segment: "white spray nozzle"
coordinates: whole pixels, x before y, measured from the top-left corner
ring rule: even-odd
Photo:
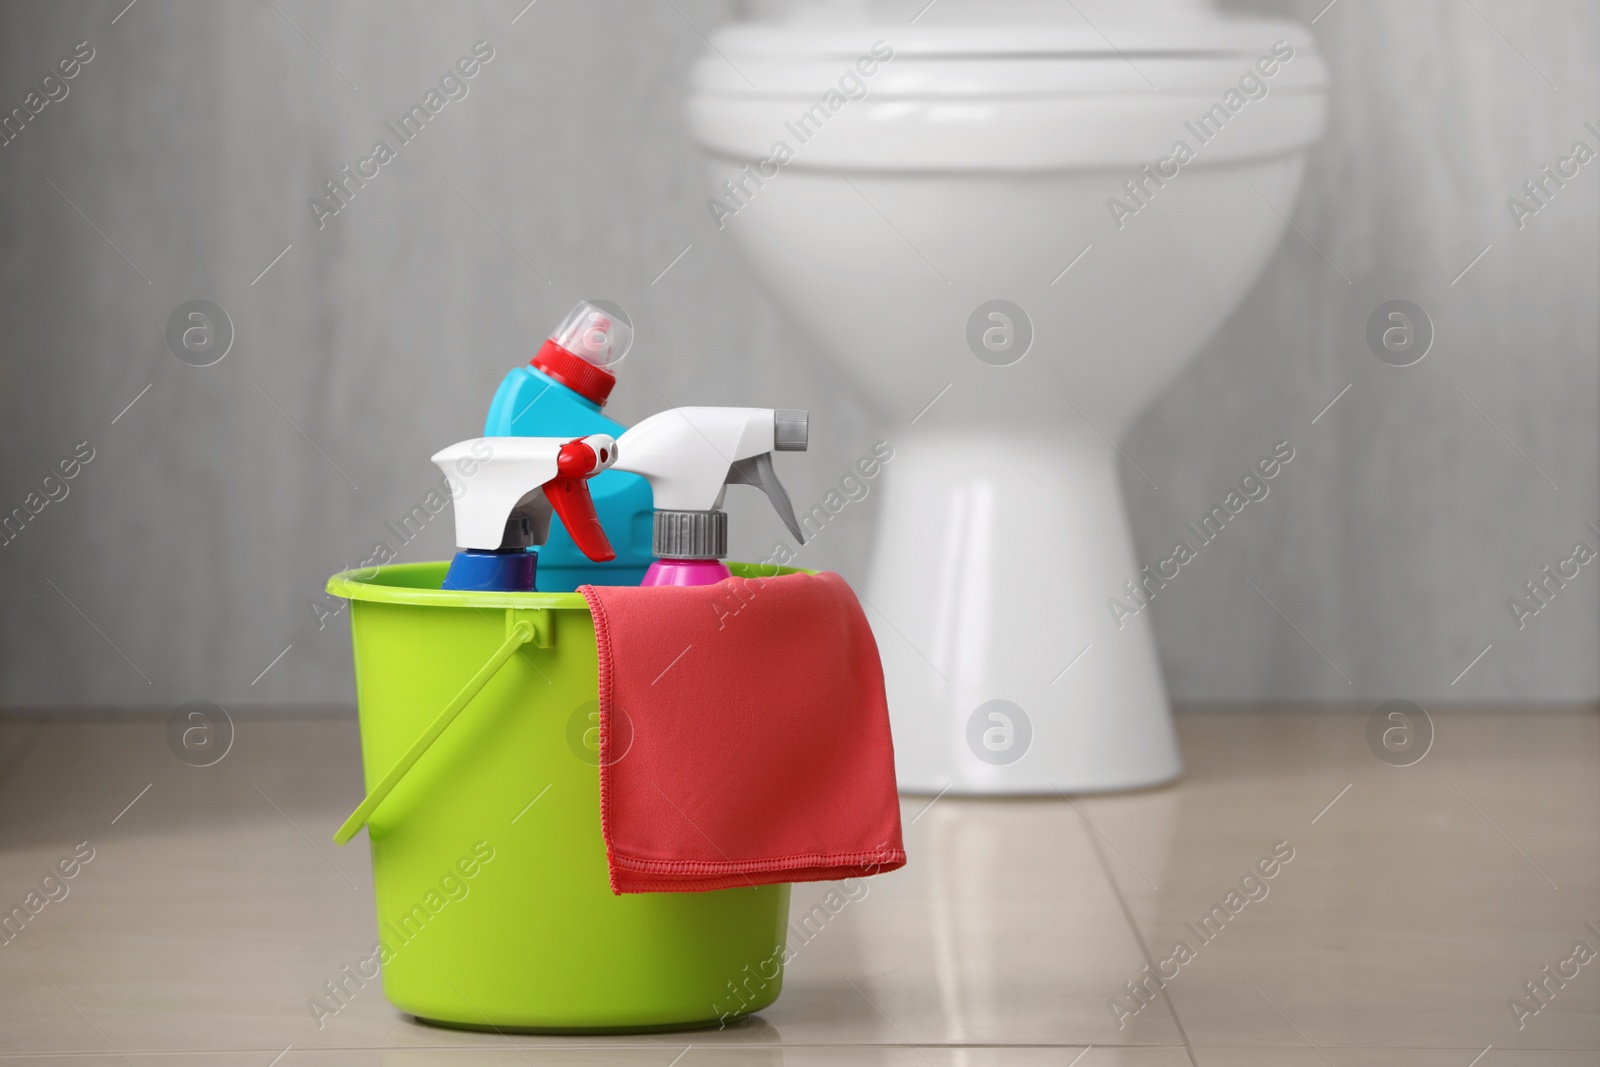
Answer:
[[[528,523],[524,544],[543,544],[547,537],[553,505],[577,543],[592,558],[613,558],[597,521],[583,481],[615,464],[618,442],[608,435],[596,434],[577,439],[525,437],[488,437],[459,442],[435,454],[431,460],[454,482],[464,486],[455,499],[456,542],[459,549],[496,550],[505,546],[507,527],[514,519]]]
[[[783,409],[717,407],[684,407],[655,414],[627,430],[617,442],[625,458],[618,460],[616,468],[643,476],[651,483],[656,511],[711,511],[720,507],[726,484],[751,484],[763,490],[791,532],[803,543],[804,535],[787,495],[775,475],[771,462],[772,451],[803,451],[808,441],[806,412]]]

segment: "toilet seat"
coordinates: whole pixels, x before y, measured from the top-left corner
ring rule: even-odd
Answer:
[[[1222,88],[1234,82],[1265,52],[1237,54],[1172,53],[1145,55],[1032,53],[1003,56],[908,56],[898,50],[867,82],[876,99],[1025,97],[1127,93],[1157,95],[1164,93]],[[729,53],[737,68],[713,55],[694,70],[693,87],[696,92],[740,98],[813,97],[833,86],[857,56],[807,57],[745,56]],[[1279,63],[1270,87],[1317,91],[1326,83],[1326,67],[1312,49],[1295,46],[1295,57],[1287,64]]]
[[[1290,22],[1210,18],[1175,22],[1085,26],[1023,24],[921,27],[784,23],[738,25],[723,29],[691,73],[690,126],[703,147],[740,162],[767,158],[780,140],[794,151],[789,166],[804,169],[891,170],[1025,170],[1142,165],[1169,152],[1180,138],[1196,149],[1196,164],[1206,166],[1296,151],[1318,140],[1326,121],[1326,68],[1307,29]],[[792,122],[821,100],[853,71],[867,93],[829,112],[823,135],[799,143]],[[1216,137],[1203,139],[1184,128],[1217,105],[1239,102]],[[863,77],[854,64],[886,41],[894,55]],[[1287,62],[1273,56],[1274,46],[1293,50]]]
[[[735,23],[718,30],[713,40],[717,48],[728,54],[793,58],[800,56],[854,58],[880,39],[890,42],[897,56],[1126,55],[1130,57],[1174,54],[1227,55],[1255,55],[1281,38],[1297,49],[1315,47],[1309,28],[1293,21],[1215,16],[1102,20],[1093,22],[1072,16],[1069,4],[1064,18],[1006,21],[982,17],[979,21],[898,25],[866,21],[825,19]]]

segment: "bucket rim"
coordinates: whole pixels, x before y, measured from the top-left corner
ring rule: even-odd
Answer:
[[[526,592],[448,590],[440,588],[449,566],[449,561],[428,561],[357,568],[336,573],[328,579],[325,588],[329,594],[352,601],[435,607],[543,609],[588,611],[588,604],[582,593]],[[734,576],[767,578],[796,573],[816,573],[805,569],[771,564],[753,564],[726,561]]]
[[[354,601],[437,607],[498,608],[504,607],[588,610],[585,598],[579,593],[554,593],[454,590],[440,589],[449,565],[449,561],[426,561],[358,568],[339,572],[328,579],[326,589],[329,594]]]

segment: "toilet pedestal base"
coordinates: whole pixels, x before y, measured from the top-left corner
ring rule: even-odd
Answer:
[[[982,795],[1073,793],[1138,788],[1173,780],[1183,769],[1147,610],[1117,620],[1107,603],[1113,596],[1134,605],[1123,584],[1139,578],[1116,472],[1114,450],[1085,426],[1037,436],[997,426],[923,433],[894,440],[895,457],[885,466],[881,517],[864,599],[884,664],[901,791]]]

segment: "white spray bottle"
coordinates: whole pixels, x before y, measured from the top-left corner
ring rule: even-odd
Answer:
[[[560,518],[576,546],[591,559],[604,562],[616,556],[598,519],[586,480],[612,466],[617,456],[617,442],[607,434],[595,434],[572,440],[532,437],[485,437],[457,443],[432,456],[433,463],[463,486],[454,503],[458,549],[441,588],[460,590],[533,591],[538,558],[536,548],[547,541],[553,511]]]
[[[651,483],[654,506],[652,547],[655,557],[641,585],[709,585],[732,575],[721,559],[727,555],[727,515],[721,508],[727,484],[749,484],[762,490],[795,538],[804,544],[804,535],[787,494],[775,474],[772,463],[773,451],[804,451],[808,444],[808,413],[800,410],[720,407],[684,407],[661,412],[633,426],[618,439],[615,469],[638,474]]]

